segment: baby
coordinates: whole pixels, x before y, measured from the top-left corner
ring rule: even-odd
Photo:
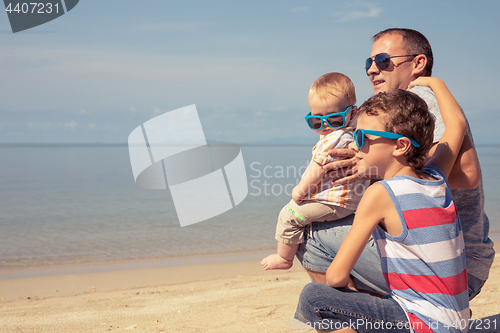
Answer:
[[[292,200],[281,210],[278,221],[276,235],[278,246],[277,253],[264,258],[261,263],[265,270],[276,269],[288,269],[292,267],[294,257],[300,243],[304,242],[304,228],[311,223],[337,220],[354,213],[368,183],[365,179],[342,185],[332,185],[333,177],[327,176],[322,166],[335,160],[327,152],[334,148],[347,148],[354,139],[353,132],[355,125],[356,99],[354,85],[348,77],[339,73],[326,73],[314,82],[310,89],[308,97],[310,111],[305,118],[309,127],[320,135],[320,140],[314,147],[312,153],[312,161],[304,173],[300,182],[292,191]]]

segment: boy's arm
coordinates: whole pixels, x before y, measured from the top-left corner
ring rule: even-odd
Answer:
[[[344,239],[338,252],[326,273],[326,281],[328,285],[337,288],[345,288],[348,284],[350,274],[366,245],[377,224],[384,219],[386,212],[390,210],[390,206],[392,202],[385,188],[380,184],[375,184],[367,188],[358,206],[352,226],[350,230]]]
[[[448,182],[451,189],[474,189],[479,185],[480,179],[480,168],[478,158],[470,136],[465,135],[460,151],[455,162],[448,178]],[[431,157],[437,147],[438,143],[435,143],[432,147],[428,155]]]
[[[292,197],[295,202],[300,203],[312,190],[316,188],[317,184],[322,180],[325,174],[324,168],[314,161],[313,160],[307,168],[298,185],[293,189],[292,193]]]
[[[442,80],[432,77],[420,77],[411,82],[411,86],[421,85],[430,87],[434,92],[438,103],[442,118],[446,127],[445,131],[437,145],[435,150],[427,164],[438,167],[445,175],[448,179],[457,157],[461,149],[462,144],[467,127],[467,122],[457,102]]]
[[[448,182],[451,189],[474,189],[479,185],[480,179],[480,168],[478,158],[470,136],[465,135],[461,148],[451,171],[448,177]],[[342,159],[329,163],[324,166],[325,170],[333,172],[339,178],[332,183],[336,184],[343,184],[357,180],[362,177],[369,180],[370,175],[358,175],[355,167],[354,152],[347,149],[332,149],[329,154],[334,157],[340,157]],[[430,159],[438,145],[437,141],[431,148],[428,154],[428,158]]]

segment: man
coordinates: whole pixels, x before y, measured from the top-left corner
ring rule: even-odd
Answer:
[[[464,236],[469,288],[469,299],[473,298],[479,293],[487,278],[494,258],[493,242],[488,238],[489,222],[484,212],[484,197],[481,172],[475,151],[470,130],[468,129],[459,155],[449,178],[449,182],[459,214]],[[387,29],[374,36],[371,57],[366,60],[366,71],[375,94],[382,92],[390,92],[400,89],[407,89],[410,82],[420,76],[431,76],[433,63],[432,49],[427,39],[419,32],[408,29]],[[325,272],[340,246],[343,239],[349,230],[353,217],[351,216],[339,221],[313,224],[311,232],[297,252],[297,257],[314,281],[325,283]],[[374,241],[370,240],[351,274],[357,289],[383,295],[389,291],[381,272],[379,256]],[[431,112],[436,116],[436,126],[434,136],[434,146],[430,152],[430,156],[444,131],[444,127],[434,94],[429,88],[415,87],[410,89],[424,99],[427,103]],[[350,159],[331,163],[327,168],[334,170],[355,165],[350,158],[355,154],[348,150],[336,150],[331,155],[346,157]],[[353,170],[354,175],[345,177],[342,182],[358,177]]]

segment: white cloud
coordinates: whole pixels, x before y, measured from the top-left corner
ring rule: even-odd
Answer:
[[[108,124],[104,125],[99,125],[95,123],[90,123],[88,126],[89,129],[93,131],[98,130],[102,130],[114,132],[118,131],[119,129],[117,126]]]
[[[142,32],[182,32],[193,31],[203,29],[218,25],[214,22],[204,21],[195,21],[173,22],[148,22],[139,23],[133,26],[134,30]]]
[[[155,116],[162,113],[164,112],[159,108],[155,106],[153,108],[153,116]]]
[[[295,7],[290,10],[293,12],[298,12],[305,11],[309,10],[309,7]]]
[[[78,113],[81,115],[88,115],[89,113],[84,109],[80,109]]]
[[[68,123],[66,123],[65,122],[64,127],[74,129],[77,125],[76,121],[72,121]]]
[[[56,124],[48,122],[43,123],[39,123],[29,122],[27,125],[27,129],[42,129],[47,130],[51,128],[51,127],[55,127],[54,125]]]
[[[276,106],[278,107],[274,107],[270,108],[270,111],[277,112],[284,112],[289,110],[290,109],[286,106]]]
[[[66,122],[29,122],[26,127],[31,130],[40,129],[47,130],[57,128],[68,128],[73,129],[77,126],[77,122],[73,120],[74,121]]]
[[[338,22],[356,21],[365,18],[371,18],[378,17],[383,10],[375,4],[368,3],[362,2],[355,2],[355,3],[347,5],[347,7],[353,7],[348,10],[344,11],[340,11],[332,15],[339,16]]]
[[[296,92],[300,85],[296,82],[308,82],[312,79],[308,68],[290,68],[272,58],[238,57],[214,57],[197,54],[181,56],[142,51],[128,52],[104,47],[72,48],[26,47],[14,47],[13,53],[19,64],[12,68],[8,65],[10,59],[0,48],[0,71],[4,79],[0,84],[0,89],[13,98],[1,106],[5,108],[32,109],[38,108],[40,103],[49,104],[52,109],[74,109],[75,104],[86,111],[90,108],[102,108],[123,107],[132,111],[143,109],[149,100],[155,100],[168,105],[161,105],[166,108],[183,106],[195,100],[202,100],[206,103],[219,104],[232,107],[242,104],[260,107],[261,101],[275,95],[270,93],[276,89],[276,82],[289,93]],[[50,68],[32,69],[20,64],[24,60],[34,60],[51,56],[55,62]],[[21,84],[28,90],[37,92],[29,99],[22,99],[18,88]],[[55,100],[51,97],[54,91],[58,91],[66,98]],[[267,97],[262,91],[269,92]],[[261,99],[251,98],[258,95]],[[294,99],[298,94],[292,93]]]
[[[119,130],[119,128],[118,127],[114,125],[107,124],[102,128],[105,130],[112,131],[114,132]]]

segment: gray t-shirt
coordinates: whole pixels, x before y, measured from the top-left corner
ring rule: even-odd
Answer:
[[[463,233],[465,246],[467,269],[468,273],[483,281],[487,280],[490,268],[494,259],[493,242],[488,238],[489,228],[489,221],[484,211],[484,197],[483,184],[481,170],[479,170],[480,174],[480,182],[477,188],[473,189],[456,189],[451,191],[458,211]],[[434,136],[434,142],[438,142],[445,130],[445,126],[440,113],[437,101],[433,92],[430,88],[417,86],[410,89],[410,91],[415,93],[425,100],[429,107],[430,112],[436,117]],[[468,126],[466,134],[470,137],[473,144],[472,134]]]

